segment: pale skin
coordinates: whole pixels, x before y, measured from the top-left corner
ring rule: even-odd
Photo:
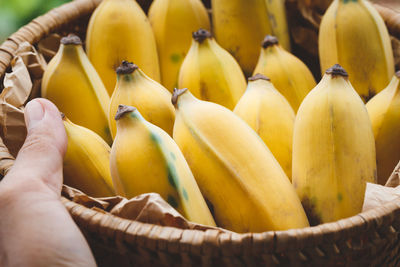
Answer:
[[[59,111],[52,103],[44,99],[34,99],[27,104],[25,110],[25,121],[27,125],[28,134],[24,144],[20,151],[12,168],[0,183],[0,266],[96,266],[94,258],[84,237],[61,202],[60,197],[62,182],[62,164],[67,144],[67,138]]]

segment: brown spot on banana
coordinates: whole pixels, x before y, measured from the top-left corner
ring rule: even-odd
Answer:
[[[376,95],[376,93],[374,89],[370,88],[368,88],[368,95],[361,95],[362,99],[363,99],[364,103],[367,103],[370,99]]]
[[[213,217],[214,219],[215,217],[215,213],[214,206],[210,200],[205,197],[204,198],[206,203]]]
[[[322,220],[319,214],[318,215],[315,209],[315,204],[307,197],[303,197],[301,201],[303,207],[305,211],[310,224],[310,226],[314,226],[318,225],[322,223]]]

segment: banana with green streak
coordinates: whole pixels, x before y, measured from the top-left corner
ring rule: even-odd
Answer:
[[[130,106],[120,105],[116,114],[115,118],[117,122],[117,134],[112,147],[110,162],[111,170],[113,181],[117,184],[116,189],[117,193],[126,197],[131,198],[143,193],[155,192],[161,195],[171,206],[175,208],[185,217],[189,220],[198,223],[211,226],[215,226],[215,222],[201,193],[194,177],[184,157],[173,139],[164,131],[160,128],[146,121],[140,114],[137,109]]]

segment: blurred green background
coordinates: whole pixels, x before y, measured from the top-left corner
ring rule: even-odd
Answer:
[[[0,44],[9,36],[16,31],[22,26],[28,23],[33,19],[42,14],[55,7],[70,1],[71,0],[0,0]]]

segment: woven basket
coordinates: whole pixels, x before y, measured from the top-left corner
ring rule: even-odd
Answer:
[[[277,265],[284,266],[400,266],[400,200],[337,222],[323,224],[318,226],[295,230],[240,234],[232,233],[222,233],[215,230],[200,231],[196,230],[186,230],[149,224],[123,219],[98,210],[89,209],[65,198],[61,198],[63,203],[87,239],[99,266],[166,265],[243,266]],[[77,32],[84,36],[88,19],[100,0],[77,0],[52,10],[43,16],[37,18],[7,39],[0,47],[0,78],[8,69],[19,43],[25,41],[35,44],[50,33]],[[13,163],[13,158],[8,152],[7,148],[0,141],[0,153],[5,156],[1,163],[2,169],[7,170]]]

